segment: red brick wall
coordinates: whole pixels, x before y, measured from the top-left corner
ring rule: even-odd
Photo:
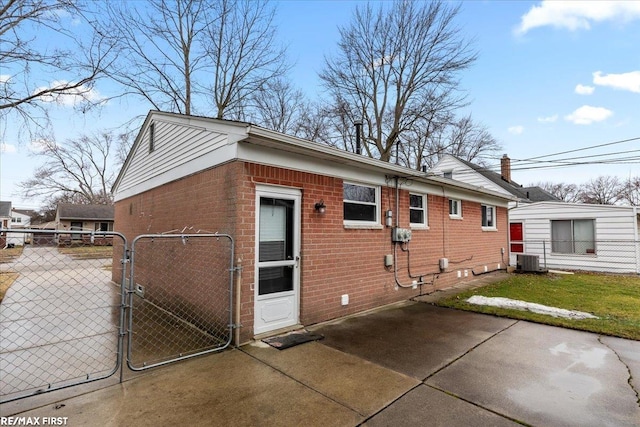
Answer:
[[[116,231],[121,231],[130,239],[139,234],[163,232],[186,227],[231,234],[236,242],[235,258],[242,260],[241,320],[243,341],[252,337],[255,230],[255,183],[302,188],[301,249],[301,282],[300,321],[307,325],[339,317],[411,297],[458,282],[457,272],[467,270],[467,280],[472,278],[472,271],[495,270],[499,264],[504,267],[500,250],[507,245],[507,213],[505,208],[497,208],[497,231],[481,231],[481,204],[462,200],[463,220],[449,219],[448,200],[436,195],[428,195],[428,230],[414,229],[408,252],[397,249],[398,280],[405,286],[420,278],[410,278],[407,271],[409,255],[411,272],[429,283],[414,289],[397,287],[392,268],[384,268],[384,255],[394,253],[390,229],[350,229],[343,226],[342,179],[253,164],[234,162],[180,180],[116,203]],[[409,192],[406,186],[400,189],[400,227],[409,228]],[[392,185],[381,190],[381,211],[395,210],[395,189]],[[323,198],[327,208],[324,216],[315,212],[314,204]],[[441,273],[437,263],[441,257],[449,258],[449,269]],[[342,294],[349,294],[349,305],[341,306]]]

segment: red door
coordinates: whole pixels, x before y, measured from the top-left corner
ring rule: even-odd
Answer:
[[[523,223],[510,223],[510,253],[524,253],[523,236]]]

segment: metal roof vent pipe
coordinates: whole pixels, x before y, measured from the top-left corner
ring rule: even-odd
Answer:
[[[363,126],[362,122],[359,121],[354,123],[354,124],[356,131],[356,154],[361,154],[361,134],[362,126]]]

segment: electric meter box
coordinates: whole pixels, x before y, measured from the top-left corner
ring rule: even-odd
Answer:
[[[411,239],[412,233],[410,229],[407,229],[398,227],[394,227],[392,230],[392,242],[403,242],[401,243],[409,242]]]

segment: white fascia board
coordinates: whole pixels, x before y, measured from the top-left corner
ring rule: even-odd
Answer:
[[[506,207],[509,200],[516,200],[515,197],[465,183],[437,177],[428,176],[421,172],[324,145],[308,141],[252,126],[249,131],[249,139],[240,142],[238,150],[238,158],[250,162],[314,173],[359,182],[381,185],[394,185],[385,177],[396,176],[413,180],[411,191],[457,198]],[[403,189],[409,189],[406,185]]]

